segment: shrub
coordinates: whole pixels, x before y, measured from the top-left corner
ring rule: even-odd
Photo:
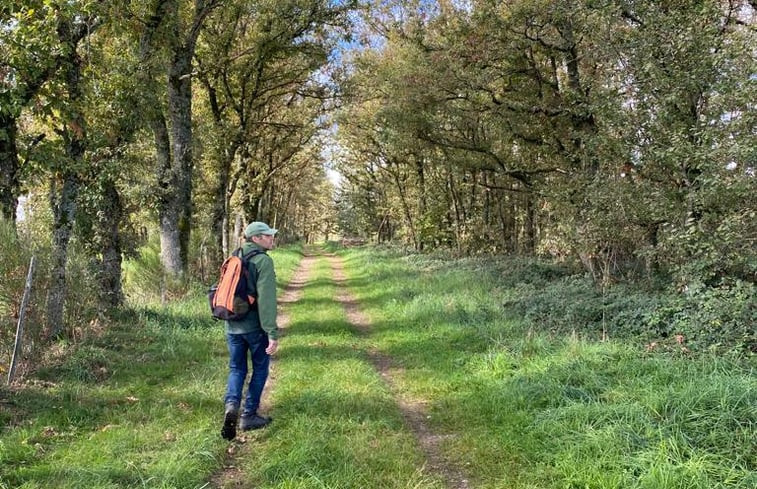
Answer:
[[[757,291],[752,283],[741,281],[722,283],[715,287],[702,285],[679,292],[668,289],[648,290],[637,284],[617,284],[602,290],[589,279],[581,276],[568,276],[550,282],[539,279],[518,284],[510,290],[504,305],[508,312],[524,318],[535,329],[563,334],[575,332],[591,338],[600,338],[605,331],[610,337],[635,338],[653,348],[659,346],[673,347],[680,352],[709,349],[715,351],[756,352],[757,339],[754,326],[757,322]]]
[[[682,293],[667,295],[659,305],[646,314],[645,323],[649,332],[662,337],[678,336],[677,341],[696,349],[710,349],[715,351],[730,350],[757,352],[757,332],[754,327],[757,322],[757,287],[752,283],[736,280],[710,287],[703,285],[688,288]]]
[[[22,357],[27,357],[38,348],[45,343],[46,304],[51,278],[49,270],[52,253],[48,243],[42,242],[31,234],[27,235],[17,233],[13,223],[0,219],[0,372],[9,364],[13,348],[20,307],[31,257],[35,255],[35,268],[29,300],[26,311]],[[66,274],[65,335],[74,339],[82,337],[90,327],[98,311],[98,288],[91,284],[97,284],[95,264],[80,251],[73,239],[69,248]]]

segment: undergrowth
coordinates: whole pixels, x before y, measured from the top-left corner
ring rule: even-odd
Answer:
[[[163,305],[154,301],[130,299],[129,307],[101,321],[97,330],[83,337],[61,341],[49,347],[37,357],[33,374],[11,389],[0,387],[0,488],[136,488],[188,488],[206,485],[210,474],[220,469],[227,445],[219,436],[219,424],[227,364],[222,324],[211,319],[204,287],[197,285],[182,297]],[[285,285],[301,256],[298,246],[274,251],[280,286]]]

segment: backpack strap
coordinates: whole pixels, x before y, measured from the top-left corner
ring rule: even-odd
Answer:
[[[250,259],[259,254],[263,254],[267,253],[264,250],[254,249],[249,252],[250,253],[244,254],[242,252],[242,248],[240,247],[232,251],[232,255],[241,258],[245,262],[249,261]]]
[[[244,274],[247,275],[248,273],[248,264],[253,257],[261,254],[265,254],[265,250],[254,249],[245,255],[241,253],[242,248],[240,246],[234,253],[238,252],[237,256],[241,257],[244,267]],[[252,279],[253,283],[257,283],[257,268],[253,262],[254,275],[253,273]],[[257,290],[255,290],[255,297],[257,297]]]
[[[241,257],[243,261],[248,261],[253,257],[259,254],[265,254],[264,250],[263,250],[254,249],[245,255],[237,255]],[[237,250],[241,253],[241,247]]]

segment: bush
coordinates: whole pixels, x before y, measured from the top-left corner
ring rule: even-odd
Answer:
[[[699,349],[748,351],[753,353],[757,352],[757,332],[754,327],[757,322],[757,287],[752,283],[740,281],[732,281],[713,287],[701,285],[689,288],[682,293],[669,295],[657,307],[646,314],[645,322],[650,332],[664,338],[679,335],[677,341],[686,343],[689,347]]]
[[[640,284],[618,284],[601,289],[589,278],[573,275],[551,279],[537,268],[531,272],[516,272],[498,282],[505,286],[516,276],[529,279],[511,286],[506,292],[503,304],[507,312],[523,318],[535,329],[560,334],[577,333],[589,338],[600,339],[606,333],[611,337],[634,338],[652,348],[662,347],[671,348],[678,352],[710,350],[717,352],[735,351],[740,353],[757,351],[757,334],[754,326],[757,322],[757,291],[754,284],[738,280],[721,283],[716,286],[699,285],[680,292],[667,289],[647,290]]]
[[[36,238],[17,234],[13,223],[0,219],[0,371],[4,371],[6,365],[10,365],[20,307],[31,257],[35,255],[35,268],[29,300],[26,310],[22,357],[27,357],[45,343],[46,303],[51,280],[50,271],[50,259],[52,252],[49,245]],[[73,239],[69,247],[66,275],[67,286],[66,293],[65,316],[66,328],[63,334],[74,339],[81,338],[91,326],[98,312],[99,300],[96,274],[97,270],[92,261],[77,249],[76,243]]]

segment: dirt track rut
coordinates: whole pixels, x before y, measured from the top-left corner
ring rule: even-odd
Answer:
[[[446,435],[439,435],[431,429],[426,421],[428,417],[426,405],[427,401],[415,399],[411,400],[406,398],[397,386],[394,377],[399,370],[393,366],[392,358],[370,349],[368,353],[374,366],[392,393],[401,411],[406,424],[416,437],[425,456],[427,463],[424,469],[428,474],[443,481],[448,489],[469,489],[468,480],[464,473],[445,459],[440,449],[440,443],[445,439]],[[348,321],[360,332],[365,335],[371,334],[371,327],[370,320],[360,309],[359,304],[348,290],[343,261],[337,256],[329,255],[334,281],[339,287],[336,298],[344,307]]]

